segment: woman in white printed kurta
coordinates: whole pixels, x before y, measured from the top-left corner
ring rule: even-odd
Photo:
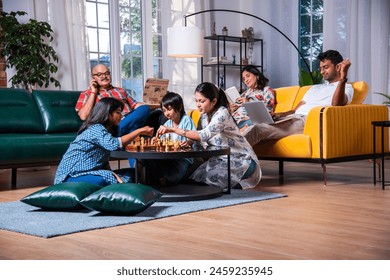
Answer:
[[[231,157],[231,182],[232,186],[240,185],[243,188],[253,188],[258,184],[261,178],[261,171],[257,157],[252,148],[245,138],[241,135],[239,129],[227,108],[228,104],[224,91],[219,89],[214,85],[210,83],[202,83],[196,88],[195,95],[196,102],[198,109],[202,114],[198,131],[187,131],[182,129],[166,127],[160,127],[156,134],[162,134],[172,132],[200,142],[203,146],[213,146],[230,147]],[[228,180],[227,173],[227,159],[225,155],[211,158],[205,162],[192,174],[190,178],[196,181],[219,187],[223,189],[226,188]]]

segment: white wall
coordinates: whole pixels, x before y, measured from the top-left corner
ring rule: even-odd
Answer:
[[[32,16],[31,14],[33,11],[32,6],[32,2],[27,0],[17,0],[19,1],[11,0],[3,0],[3,8],[4,12],[19,11],[24,11],[28,13],[28,18]]]
[[[223,26],[227,26],[229,30],[229,35],[236,36],[241,36],[241,29],[253,26],[256,38],[260,38],[264,40],[264,70],[264,74],[270,81],[269,85],[273,88],[298,84],[298,75],[299,71],[298,64],[298,53],[292,44],[277,31],[272,27],[260,20],[254,17],[226,12],[215,12],[214,14],[216,25],[216,31],[220,34]],[[219,9],[227,9],[239,11],[254,15],[263,19],[276,27],[286,35],[297,47],[298,29],[298,0],[253,0],[237,1],[213,0],[210,8]],[[255,43],[254,58],[254,63],[259,63],[259,56]],[[238,87],[239,85],[239,73],[233,83]],[[228,87],[232,83],[228,81],[226,83]]]

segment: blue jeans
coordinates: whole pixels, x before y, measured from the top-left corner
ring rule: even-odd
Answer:
[[[127,134],[143,126],[144,126],[145,123],[151,111],[148,105],[141,105],[131,112],[126,115],[121,121],[119,124],[119,136],[122,136]]]
[[[67,177],[65,180],[65,182],[84,182],[93,184],[98,185],[103,187],[109,185],[109,183],[103,179],[103,177],[96,175],[83,175],[85,176],[75,177]]]
[[[72,177],[68,176],[64,181],[65,182],[84,182],[93,184],[98,185],[103,187],[109,185],[110,183],[108,182],[102,177],[98,175],[84,175],[82,176],[76,177]],[[126,168],[122,169],[114,170],[115,174],[122,175],[129,176],[131,179],[132,182],[134,177],[134,172],[135,172],[133,168]]]

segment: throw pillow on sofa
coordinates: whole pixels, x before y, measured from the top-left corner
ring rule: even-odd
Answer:
[[[159,199],[162,195],[162,193],[155,189],[146,185],[131,183],[127,183],[123,184],[114,184],[104,187],[85,198],[80,202],[82,205],[90,209],[105,213],[124,215],[130,215],[140,213],[146,209]]]
[[[83,182],[67,182],[53,185],[33,193],[21,199],[21,201],[27,204],[49,210],[72,210],[76,209],[81,208],[80,201],[92,193],[101,189],[101,186]]]

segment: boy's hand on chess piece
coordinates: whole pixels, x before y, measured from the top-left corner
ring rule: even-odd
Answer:
[[[170,129],[170,127],[168,127],[161,125],[158,129],[156,133],[156,137],[158,138],[162,136],[164,134],[171,132]]]

